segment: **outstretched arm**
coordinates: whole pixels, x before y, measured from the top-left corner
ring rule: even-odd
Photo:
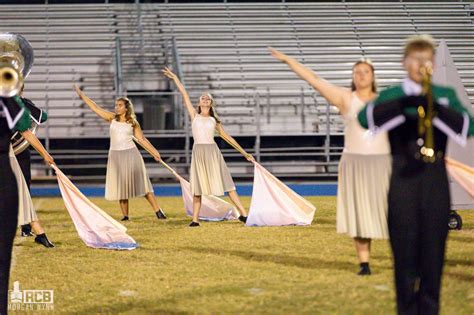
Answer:
[[[144,135],[139,125],[137,124],[134,128],[134,137],[139,144],[151,155],[152,155],[155,160],[155,161],[159,162],[161,159],[160,153],[158,151],[148,140]]]
[[[30,130],[25,130],[27,131],[21,132],[21,134],[33,147],[43,158],[48,165],[54,164],[54,160],[50,154],[47,151],[42,144],[38,139]]]
[[[79,88],[77,84],[76,85],[75,83],[74,88],[79,97],[95,112],[98,116],[105,120],[110,122],[114,119],[115,115],[113,112],[108,112],[110,111],[105,110],[98,105],[91,99]]]
[[[250,162],[251,162],[255,161],[254,157],[250,154],[245,151],[236,141],[235,139],[228,134],[227,133],[223,128],[221,123],[216,124],[216,129],[222,139],[226,141],[228,143],[243,155]]]
[[[181,82],[180,81],[176,74],[174,74],[167,66],[166,68],[162,70],[163,74],[170,79],[173,80],[181,94],[183,98],[185,106],[191,119],[192,121],[196,115],[196,111],[193,106],[191,102],[190,98],[185,88]]]
[[[347,110],[347,105],[350,101],[351,95],[350,89],[339,87],[330,83],[317,75],[317,74],[307,67],[303,65],[287,55],[271,47],[269,47],[272,56],[288,65],[292,71],[296,73],[299,77],[308,83],[333,105],[337,107],[343,115]]]

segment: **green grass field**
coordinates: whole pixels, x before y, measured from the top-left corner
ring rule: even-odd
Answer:
[[[200,228],[188,228],[189,218],[185,215],[181,197],[158,198],[169,219],[159,222],[144,199],[131,200],[131,221],[127,223],[128,233],[140,243],[140,248],[133,251],[96,250],[86,247],[79,238],[61,198],[34,199],[40,219],[49,237],[58,246],[50,250],[34,243],[33,238],[16,238],[11,282],[19,280],[22,289],[54,289],[54,313],[95,314],[99,313],[152,314],[341,314],[391,314],[395,312],[392,260],[387,240],[373,242],[372,267],[373,275],[369,277],[357,277],[358,266],[352,241],[348,236],[335,234],[335,197],[307,197],[318,207],[313,225],[305,227],[275,227],[249,228],[238,222],[204,222]],[[464,210],[463,214],[464,230],[450,232],[442,290],[442,314],[474,314],[474,212]],[[92,200],[115,218],[120,219],[118,204],[99,198]],[[251,199],[243,197],[244,204],[247,208]]]

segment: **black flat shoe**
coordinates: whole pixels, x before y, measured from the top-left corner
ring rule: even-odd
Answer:
[[[200,223],[192,221],[189,225],[189,227],[199,227],[200,225]]]
[[[366,276],[371,275],[371,272],[370,267],[368,263],[361,263],[360,266],[360,271],[356,274],[362,276]]]
[[[124,216],[121,220],[122,221],[129,221],[129,217],[128,216]]]
[[[50,242],[45,233],[38,235],[35,238],[35,242],[44,246],[48,248],[52,248],[55,247],[53,243]]]
[[[248,222],[247,221],[248,216],[247,218],[247,216],[242,216],[242,215],[238,217],[238,220],[244,223]]]
[[[31,225],[29,224],[24,224],[26,225],[21,225],[21,237],[27,237],[34,236],[33,232],[32,234]]]
[[[371,270],[369,269],[361,269],[357,274],[357,275],[362,276],[366,276],[371,275]]]
[[[159,210],[155,212],[155,213],[157,217],[157,218],[162,220],[167,219],[167,218],[162,209],[160,208]]]

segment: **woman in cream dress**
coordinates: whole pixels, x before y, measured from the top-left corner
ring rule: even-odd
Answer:
[[[144,136],[142,130],[136,120],[132,102],[127,98],[121,97],[116,100],[115,107],[115,113],[104,110],[93,101],[76,85],[75,88],[77,94],[98,116],[110,123],[110,147],[108,159],[106,179],[105,198],[108,200],[118,200],[120,205],[123,216],[122,221],[129,221],[129,199],[135,197],[144,196],[150,204],[158,219],[167,219],[162,209],[158,206],[150,179],[148,177],[143,159],[136,146],[133,139],[135,138],[137,142],[151,154],[156,161],[161,161],[160,154]]]
[[[333,105],[337,107],[345,122],[344,141],[344,150],[339,164],[338,179],[337,210],[337,232],[347,234],[353,238],[360,264],[359,275],[371,275],[369,264],[371,239],[388,239],[388,233],[387,221],[388,205],[387,200],[391,169],[390,147],[386,133],[381,133],[375,137],[370,139],[366,136],[366,132],[359,124],[357,120],[357,114],[367,102],[375,98],[376,94],[376,89],[374,69],[370,61],[366,59],[356,62],[352,69],[352,84],[351,89],[339,87],[328,82],[320,77],[315,73],[292,58],[270,47],[273,57],[285,63],[299,76],[306,81]]]
[[[193,198],[193,218],[190,227],[199,226],[199,214],[201,206],[201,195],[207,195],[222,196],[226,192],[240,213],[239,220],[245,223],[247,218],[247,212],[241,203],[231,176],[228,170],[222,155],[217,145],[214,140],[214,136],[216,132],[227,142],[237,149],[245,156],[248,161],[254,161],[253,157],[249,154],[229,135],[224,130],[215,109],[214,100],[210,94],[203,94],[200,98],[197,110],[193,107],[188,94],[176,75],[170,69],[166,68],[163,71],[164,75],[173,80],[176,85],[183,96],[184,102],[192,123],[192,130],[194,142],[192,153],[192,157],[190,175],[190,181]]]

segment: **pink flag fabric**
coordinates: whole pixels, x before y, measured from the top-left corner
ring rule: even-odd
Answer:
[[[56,165],[51,165],[56,173],[58,183],[64,203],[73,221],[79,236],[87,246],[94,248],[112,249],[119,250],[132,250],[138,247],[138,243],[126,233],[126,227],[116,221],[93,203],[79,191],[79,190]]]
[[[201,207],[199,219],[205,221],[214,221],[233,220],[238,218],[239,214],[231,204],[217,197],[213,196],[202,196]],[[188,216],[193,216],[193,196],[191,190],[190,183],[175,172],[173,173],[177,178],[180,182],[185,209]]]
[[[254,179],[252,197],[249,213],[246,226],[273,226],[296,225],[310,225],[314,217],[316,207],[292,190],[257,162],[254,162],[255,167],[254,172]]]
[[[450,158],[446,158],[446,166],[449,174],[473,199],[474,197],[474,168],[459,162]]]

